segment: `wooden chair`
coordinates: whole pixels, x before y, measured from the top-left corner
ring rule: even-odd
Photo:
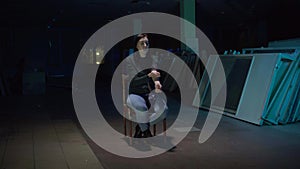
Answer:
[[[128,88],[128,75],[124,75],[123,73],[122,78],[122,89],[123,109],[123,113],[124,131],[124,135],[127,136],[127,121],[128,121],[129,125],[129,136],[132,137],[133,133],[133,122],[132,120],[127,120],[133,118],[131,117],[134,116],[135,112],[127,106],[126,102],[128,94],[127,90]],[[166,119],[165,117],[162,121],[163,124],[162,125],[164,136],[166,136]],[[153,127],[153,134],[155,137],[156,133],[156,124],[154,124]],[[128,119],[127,118],[125,117],[128,117]]]

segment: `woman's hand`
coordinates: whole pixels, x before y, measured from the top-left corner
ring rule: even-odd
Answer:
[[[156,71],[157,70],[153,70],[147,75],[153,79],[154,82],[157,78],[161,77],[160,76],[160,72]]]
[[[160,90],[162,87],[161,83],[159,82],[161,81],[154,81],[155,86],[155,90]]]

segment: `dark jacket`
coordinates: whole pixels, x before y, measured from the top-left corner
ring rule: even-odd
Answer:
[[[150,70],[154,69],[156,64],[152,58],[153,57],[148,56],[144,58],[142,58],[138,55],[131,55],[127,57],[130,57],[127,61],[125,72],[129,77],[133,77],[129,85],[129,94],[146,95],[144,94],[150,93],[153,88],[154,90],[154,84],[151,78],[148,77],[148,74],[152,71]],[[139,65],[145,65],[143,66],[148,68],[149,69],[142,70],[141,66]]]

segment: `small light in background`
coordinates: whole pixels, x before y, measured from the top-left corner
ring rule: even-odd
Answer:
[[[99,65],[101,63],[97,61],[96,64]]]

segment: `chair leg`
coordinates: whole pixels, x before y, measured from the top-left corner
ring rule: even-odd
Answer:
[[[166,119],[167,118],[163,119],[163,131],[165,137],[166,135]]]
[[[125,117],[123,117],[124,129],[124,135],[127,136],[127,122],[125,121],[127,121]]]
[[[124,104],[123,109],[123,116],[124,130],[124,135],[127,136],[127,121],[126,116],[127,118],[126,113],[127,111],[128,113],[128,110],[126,106]]]
[[[130,130],[129,128],[129,136],[132,137],[133,133],[133,123],[134,122],[130,121],[129,126]]]

